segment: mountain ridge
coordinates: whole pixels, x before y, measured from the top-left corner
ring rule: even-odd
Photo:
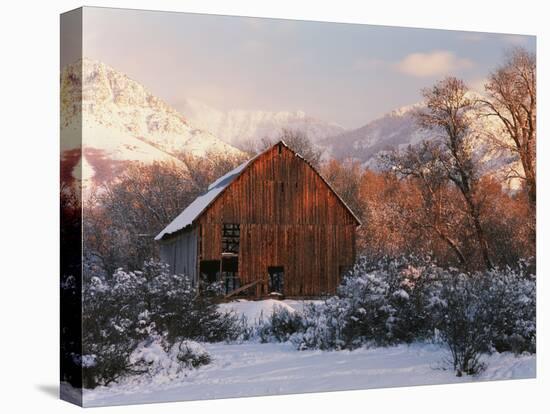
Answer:
[[[82,145],[82,153],[86,160],[76,165],[82,165],[82,175],[89,178],[95,176],[101,181],[110,179],[126,164],[135,162],[150,163],[157,161],[168,161],[178,164],[183,170],[187,168],[177,155],[184,154],[203,157],[211,153],[241,154],[241,151],[219,139],[209,132],[195,127],[182,115],[165,102],[152,94],[143,85],[104,63],[86,58],[64,68],[61,75],[61,125],[63,137],[61,152],[74,150]],[[82,144],[78,134],[82,134]],[[94,171],[83,171],[90,168]]]
[[[332,122],[328,122],[308,115],[303,110],[286,111],[245,110],[239,109],[224,111],[214,108],[198,100],[187,98],[181,101],[176,106],[193,124],[209,130],[221,139],[240,149],[248,149],[251,143],[258,142],[264,138],[271,140],[276,139],[283,129],[297,130],[306,133],[314,144],[329,136],[336,135],[345,131],[344,127]]]
[[[423,141],[437,139],[432,131],[428,131],[419,126],[414,116],[415,112],[425,107],[425,103],[419,102],[395,109],[375,119],[356,129],[346,131],[336,136],[329,137],[321,141],[319,145],[327,154],[327,156],[339,159],[351,158],[372,169],[377,170],[382,168],[379,162],[379,156],[393,149],[404,150],[410,145],[416,145]],[[487,132],[498,133],[500,127],[496,120],[482,119],[476,117],[473,121],[469,139],[475,149],[474,156],[480,163],[482,172],[493,175],[504,183],[509,189],[517,189],[520,185],[519,179],[507,179],[510,168],[520,171],[521,165],[518,159],[508,151],[494,146],[486,136]]]
[[[379,155],[391,149],[402,149],[434,137],[417,125],[413,115],[416,110],[423,107],[423,103],[415,103],[397,108],[355,129],[347,130],[336,124],[309,116],[303,111],[253,111],[241,110],[221,111],[194,99],[186,98],[178,105],[179,111],[154,95],[138,82],[104,63],[85,58],[63,69],[61,77],[61,101],[62,155],[82,177],[85,183],[109,181],[128,163],[141,162],[170,161],[187,170],[181,159],[182,154],[204,157],[211,153],[243,154],[242,150],[255,149],[264,137],[273,141],[284,128],[303,131],[316,146],[324,151],[325,156],[339,159],[352,158],[373,169],[379,169],[378,161]],[[486,142],[479,140],[476,144],[486,169],[504,177],[504,168],[517,167],[518,162],[508,153],[490,148]],[[476,128],[496,129],[494,122],[476,120]],[[84,160],[79,160],[76,153],[80,145],[81,132]]]

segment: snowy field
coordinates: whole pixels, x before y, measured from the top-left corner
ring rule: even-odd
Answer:
[[[241,344],[203,344],[212,357],[212,364],[188,372],[170,380],[164,377],[142,378],[129,378],[118,384],[84,391],[84,406],[95,406],[238,397],[391,387],[497,380],[535,378],[536,362],[534,355],[518,356],[509,353],[495,354],[484,358],[488,368],[478,377],[456,377],[446,361],[448,357],[446,350],[439,345],[420,343],[383,348],[361,349],[350,351],[297,351],[291,344],[271,343],[265,344],[248,342]],[[237,302],[221,305],[222,309],[235,311],[245,315],[250,322],[257,321],[261,315],[268,316],[274,306],[281,306],[299,311],[304,303],[299,301],[268,301]]]
[[[441,347],[429,344],[400,345],[395,347],[357,350],[353,351],[297,351],[289,344],[268,344],[247,343],[243,344],[205,344],[206,348],[213,358],[213,362],[209,365],[190,372],[187,377],[165,384],[153,381],[137,383],[129,382],[84,392],[85,406],[93,406],[236,397],[391,387],[510,379],[535,378],[535,356],[516,356],[509,354],[496,354],[486,359],[488,366],[486,371],[478,377],[455,377],[453,370],[444,370],[446,353]]]

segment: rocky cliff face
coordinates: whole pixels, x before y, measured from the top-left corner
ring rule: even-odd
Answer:
[[[62,152],[76,149],[79,144],[78,133],[82,130],[83,151],[86,161],[82,164],[96,171],[81,171],[85,177],[95,176],[101,180],[110,178],[116,165],[132,162],[150,163],[156,161],[171,161],[186,166],[176,158],[176,154],[188,154],[196,156],[205,156],[211,152],[240,154],[239,150],[215,137],[212,133],[191,125],[181,114],[145,89],[142,85],[103,63],[87,59],[64,68],[61,77],[61,126],[64,137],[62,144]]]

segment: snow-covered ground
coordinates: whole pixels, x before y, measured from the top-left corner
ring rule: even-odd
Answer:
[[[164,377],[146,378],[129,378],[118,384],[84,391],[84,406],[95,406],[252,396],[407,386],[494,380],[535,378],[536,360],[534,355],[517,356],[507,353],[483,357],[488,367],[479,377],[457,377],[447,363],[448,355],[446,349],[438,345],[422,343],[383,348],[361,349],[353,351],[297,351],[291,344],[271,343],[265,344],[248,342],[240,344],[203,344],[212,358],[212,363],[198,369],[185,371],[185,374],[170,380]],[[231,302],[220,306],[224,310],[230,310],[245,315],[250,324],[270,314],[275,305],[300,311],[305,302],[292,300],[279,301],[277,300]]]
[[[284,308],[292,312],[295,311],[301,312],[306,303],[315,302],[311,300],[283,300],[268,299],[259,301],[239,300],[219,305],[220,310],[229,312],[232,311],[240,315],[244,315],[246,318],[249,324],[256,324],[260,319],[264,319],[270,316],[273,311],[273,309],[277,307]]]
[[[430,344],[401,345],[385,348],[363,349],[352,351],[297,351],[289,344],[272,344],[245,343],[241,344],[204,344],[214,360],[210,365],[189,372],[187,376],[167,384],[158,383],[153,380],[147,383],[128,380],[123,383],[84,392],[84,406],[94,406],[221,398],[375,388],[510,379],[535,378],[535,356],[515,356],[511,354],[496,354],[486,358],[488,369],[478,377],[456,377],[445,363],[447,352],[439,346]]]

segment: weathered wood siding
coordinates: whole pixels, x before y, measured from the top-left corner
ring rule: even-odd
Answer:
[[[275,147],[258,157],[211,205],[198,220],[196,225],[201,237],[201,248],[199,260],[219,260],[221,256],[221,236],[223,223],[240,223],[239,276],[243,285],[258,279],[267,280],[267,266],[284,266],[284,294],[288,296],[312,296],[324,293],[334,293],[340,280],[340,272],[353,264],[355,253],[355,230],[357,222],[347,209],[316,172],[304,160],[282,145]],[[258,287],[257,294],[267,293],[267,282],[263,288]]]
[[[178,233],[178,236],[161,241],[160,248],[160,259],[169,265],[172,272],[178,274],[184,274],[189,276],[192,280],[196,281],[197,273],[197,232],[195,228]]]

